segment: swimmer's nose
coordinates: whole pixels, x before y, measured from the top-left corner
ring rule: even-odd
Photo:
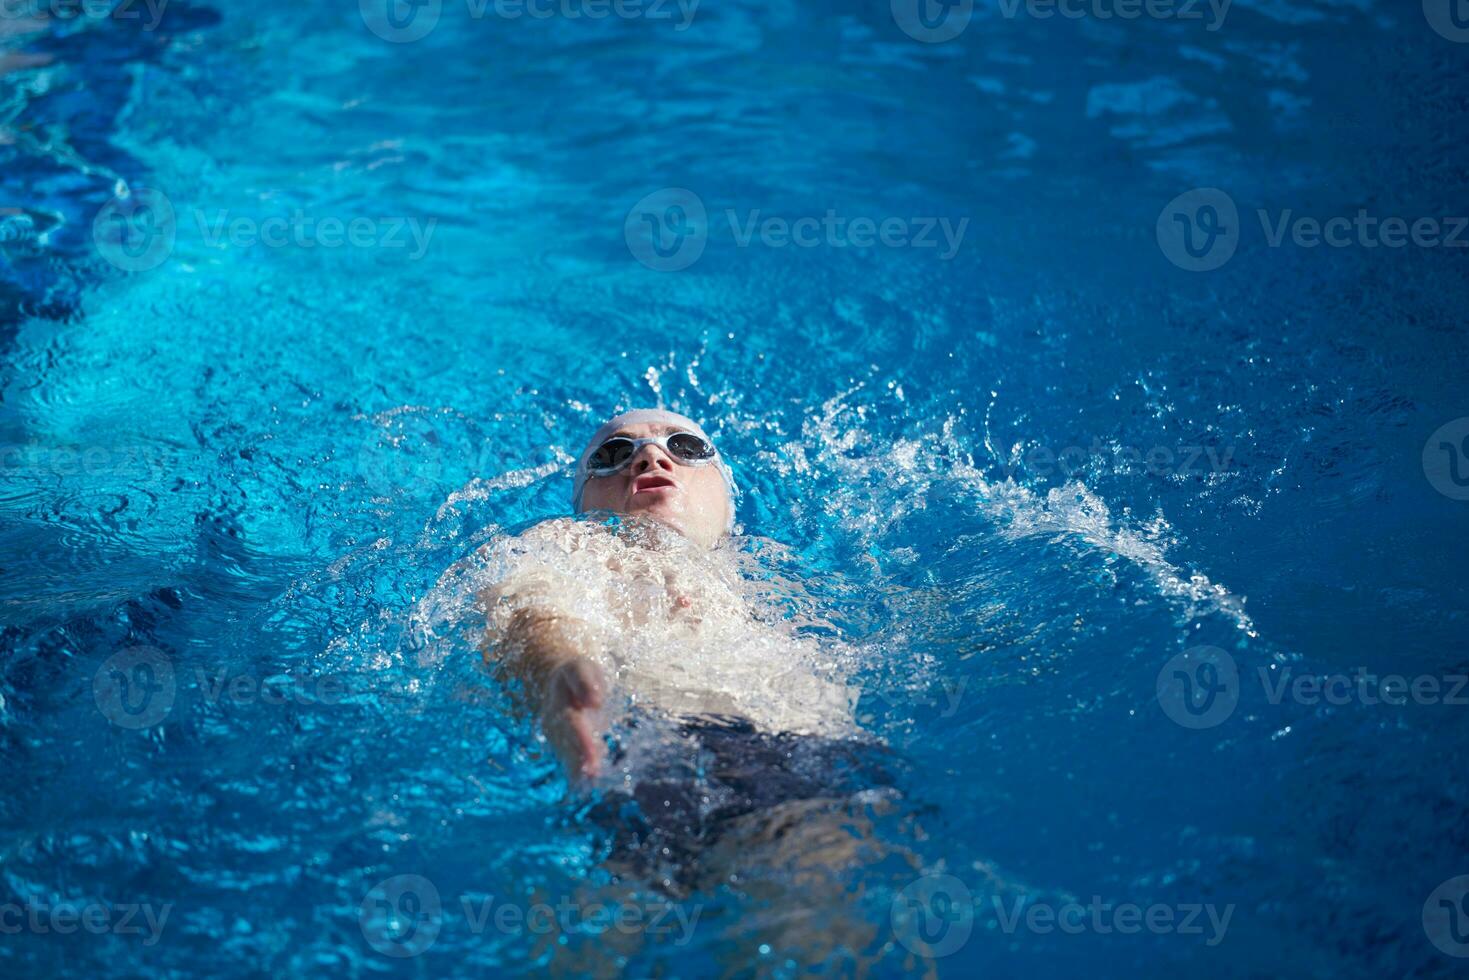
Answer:
[[[653,470],[673,471],[673,461],[661,448],[653,444],[649,444],[640,448],[630,467],[630,473],[633,478]]]

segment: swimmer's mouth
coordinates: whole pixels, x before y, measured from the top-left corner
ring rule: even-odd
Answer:
[[[635,495],[656,490],[671,489],[677,489],[678,483],[669,477],[653,474],[646,474],[635,479],[632,485],[632,493]]]

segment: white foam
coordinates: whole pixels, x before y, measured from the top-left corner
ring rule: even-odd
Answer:
[[[414,613],[421,635],[429,639],[451,633],[444,625],[468,616],[483,622],[482,595],[494,588],[488,635],[492,642],[514,608],[551,608],[578,624],[588,653],[608,670],[613,694],[630,706],[672,714],[738,715],[767,730],[838,735],[853,733],[854,691],[844,682],[855,661],[854,650],[834,639],[806,636],[798,627],[821,622],[814,603],[802,603],[797,617],[780,603],[801,595],[788,577],[774,587],[744,573],[751,556],[728,546],[707,552],[657,524],[604,525],[562,518],[542,524],[519,536],[497,535],[471,559],[454,567]]]
[[[1105,501],[1078,479],[1040,493],[1009,479],[989,481],[957,437],[958,420],[951,416],[917,437],[875,441],[865,426],[870,409],[847,404],[850,397],[865,386],[859,384],[825,402],[820,413],[807,420],[803,442],[820,446],[814,465],[833,471],[839,484],[849,488],[870,487],[875,468],[883,481],[872,493],[879,498],[866,506],[855,503],[853,488],[835,496],[829,505],[849,531],[872,540],[910,513],[925,508],[932,493],[967,502],[1011,539],[1043,535],[1064,535],[1142,568],[1163,598],[1180,603],[1185,619],[1219,613],[1253,638],[1256,628],[1244,609],[1244,600],[1200,572],[1183,570],[1167,558],[1165,543],[1173,529],[1161,512],[1140,529],[1114,517]],[[812,466],[808,452],[785,452],[795,471]],[[1003,458],[990,441],[986,425],[985,448],[997,461]]]

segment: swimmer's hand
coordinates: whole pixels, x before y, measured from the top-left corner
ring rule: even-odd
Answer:
[[[602,669],[586,658],[577,656],[563,662],[552,671],[547,679],[542,714],[543,730],[573,776],[591,779],[601,774],[606,752],[602,736],[606,726],[603,710],[607,687]]]
[[[584,621],[559,609],[540,578],[532,574],[488,588],[478,596],[487,614],[486,659],[522,681],[528,702],[539,714],[544,734],[566,765],[572,778],[594,778],[601,774],[606,752],[601,736],[607,728],[604,709],[608,688],[602,667],[584,652],[605,646],[594,629]]]

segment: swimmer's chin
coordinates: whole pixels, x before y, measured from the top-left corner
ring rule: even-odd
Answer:
[[[662,543],[672,545],[676,540],[704,547],[711,547],[717,540],[707,540],[697,531],[698,523],[689,521],[682,509],[658,505],[634,507],[611,512],[618,515],[635,536],[648,544]]]
[[[724,535],[704,532],[701,521],[692,518],[684,509],[682,500],[674,499],[653,500],[604,512],[617,515],[626,524],[634,528],[641,526],[651,542],[658,540],[658,534],[662,532],[673,532],[677,539],[706,548],[715,546]]]
[[[686,523],[679,509],[669,506],[670,501],[662,500],[654,500],[642,505],[633,505],[623,512],[626,517],[652,521],[677,532],[681,535],[687,536]]]
[[[673,530],[682,535],[686,533],[684,520],[678,511],[658,505],[662,502],[655,501],[643,506],[626,506],[618,508],[604,508],[578,512],[581,517],[590,516],[598,520],[610,516],[618,518],[624,523],[635,526],[646,525]]]

